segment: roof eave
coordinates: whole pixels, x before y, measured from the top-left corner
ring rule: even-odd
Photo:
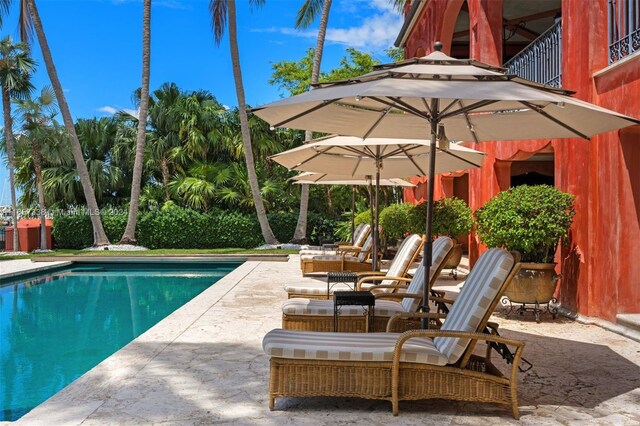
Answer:
[[[414,1],[405,19],[402,27],[399,34],[394,43],[395,46],[400,48],[405,47],[406,40],[408,36],[413,28],[417,19],[420,15],[420,13],[423,8],[429,0],[414,0]]]

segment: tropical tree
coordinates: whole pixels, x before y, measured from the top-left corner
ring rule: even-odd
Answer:
[[[100,214],[96,198],[91,182],[88,169],[82,154],[82,149],[76,133],[73,121],[63,90],[62,85],[58,77],[57,72],[38,11],[34,0],[26,0],[27,7],[41,50],[47,71],[56,96],[65,127],[69,135],[72,153],[76,164],[77,172],[82,188],[84,197],[89,211],[93,229],[94,245],[98,246],[110,244],[101,221]]]
[[[235,0],[211,0],[209,5],[215,42],[219,45],[222,39],[227,21],[228,19],[229,41],[233,72],[235,83],[241,127],[241,131],[244,148],[248,179],[258,219],[264,240],[268,244],[277,244],[277,240],[269,224],[264,205],[260,192],[260,188],[256,172],[250,134],[240,62],[237,37]],[[263,4],[265,0],[250,0],[251,5],[258,6]]]
[[[30,146],[37,191],[40,223],[40,249],[45,250],[49,248],[47,245],[46,222],[46,216],[45,211],[47,206],[45,200],[45,196],[43,184],[43,153],[42,144],[47,142],[51,137],[55,137],[55,130],[52,125],[57,112],[57,108],[55,94],[50,86],[46,86],[41,91],[39,96],[34,99],[30,97],[16,100],[16,111],[22,123],[21,130],[22,128],[21,143]]]
[[[138,118],[138,123],[136,141],[136,150],[128,217],[127,224],[120,241],[121,244],[136,244],[135,234],[139,203],[143,165],[143,161],[149,101],[150,56],[150,31],[151,9],[151,0],[144,0],[143,6],[142,69],[142,82]]]
[[[30,58],[28,45],[24,43],[14,43],[11,37],[7,36],[0,41],[0,82],[2,93],[2,98],[4,125],[4,132],[9,171],[12,211],[12,220],[14,228],[13,252],[19,251],[19,239],[17,235],[17,204],[15,186],[15,163],[14,158],[15,150],[14,146],[13,125],[11,113],[11,99],[23,97],[31,91],[32,86],[29,80],[29,75],[35,68],[35,62]]]
[[[173,149],[180,146],[179,138],[180,128],[175,112],[179,101],[183,94],[175,83],[164,83],[161,87],[153,92],[153,96],[150,100],[149,115],[150,126],[154,129],[153,142],[148,145],[147,154],[148,162],[146,166],[154,171],[159,170],[158,174],[154,176],[154,180],[160,182],[160,186],[163,190],[164,197],[164,201],[169,201],[171,197],[169,185],[173,171],[173,158],[171,154]]]
[[[298,13],[295,27],[299,29],[306,29],[315,19],[320,9],[322,11],[320,20],[313,61],[311,76],[311,85],[317,84],[319,79],[320,68],[327,28],[330,9],[332,0],[305,0]],[[306,235],[309,193],[309,185],[302,185],[301,190],[299,214],[297,225],[291,243],[306,243]],[[305,141],[312,140],[312,131],[305,131]]]

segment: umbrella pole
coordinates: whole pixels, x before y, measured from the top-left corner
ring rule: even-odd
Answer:
[[[429,160],[428,193],[428,199],[426,217],[426,241],[424,247],[423,261],[424,269],[423,299],[421,308],[423,312],[429,313],[429,309],[430,282],[432,262],[432,217],[434,193],[435,167],[436,143],[438,120],[438,100],[433,98],[431,106],[431,117],[430,121],[431,129],[431,134]],[[422,318],[421,325],[423,329],[429,329],[429,318]]]
[[[373,270],[376,271],[378,270],[378,259],[377,257],[380,250],[379,243],[379,198],[380,176],[380,169],[378,161],[376,164],[376,177],[375,200],[375,211],[376,215],[375,220],[375,226],[374,230],[375,232],[373,241],[374,245]],[[379,154],[379,146],[378,149],[378,156]]]
[[[352,186],[352,193],[351,214],[351,245],[355,245],[355,234],[354,236],[355,228],[355,195],[356,191],[355,186]]]
[[[370,178],[369,182],[369,186],[368,190],[369,194],[370,213],[370,220],[371,232],[375,232],[375,218],[374,211],[373,194],[372,181]],[[372,262],[372,270],[375,271],[375,269],[373,269],[374,265]],[[374,240],[374,245],[375,243],[375,239]],[[373,234],[374,236],[375,237],[375,234]]]

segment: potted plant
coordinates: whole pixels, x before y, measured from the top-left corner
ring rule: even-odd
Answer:
[[[409,231],[409,215],[414,206],[409,203],[401,203],[399,204],[392,204],[384,208],[380,213],[379,221],[381,229],[381,247],[385,249],[386,254],[388,246],[397,246],[403,239]]]
[[[468,205],[461,199],[454,197],[443,198],[434,202],[432,222],[432,234],[435,236],[448,236],[455,241],[459,238],[468,234],[471,230],[473,226],[473,217],[472,212]],[[410,222],[411,228],[414,232],[424,232],[426,211],[426,201],[415,207],[411,214]],[[447,261],[443,268],[446,269],[456,269],[460,262],[462,257],[462,244],[456,243],[452,254]]]
[[[520,252],[521,256],[522,268],[504,294],[512,302],[537,305],[547,303],[552,300],[555,290],[557,279],[554,260],[555,253],[559,242],[566,237],[574,215],[574,196],[563,192],[554,187],[546,185],[527,186],[523,185],[500,193],[475,212],[476,222],[476,231],[481,241],[489,247],[500,247]]]

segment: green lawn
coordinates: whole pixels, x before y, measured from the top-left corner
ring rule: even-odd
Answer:
[[[37,257],[74,256],[94,256],[98,257],[109,256],[146,256],[169,255],[206,255],[229,254],[293,254],[298,252],[295,250],[281,250],[279,249],[267,250],[245,249],[237,248],[223,248],[219,249],[162,249],[142,251],[110,251],[106,250],[100,251],[70,250],[59,250],[49,253],[33,254],[21,256],[0,256],[0,261],[18,259],[28,259]]]

